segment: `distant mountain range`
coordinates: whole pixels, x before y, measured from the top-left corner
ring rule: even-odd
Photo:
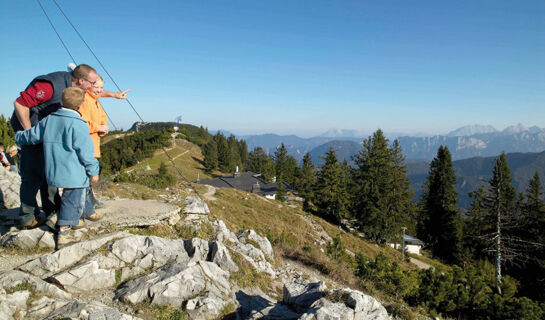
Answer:
[[[492,157],[477,157],[461,160],[453,161],[457,179],[456,189],[458,193],[459,202],[459,206],[468,209],[472,200],[469,198],[468,193],[476,190],[481,186],[487,186],[492,174],[493,167],[496,160],[497,156]],[[545,175],[545,151],[538,153],[512,153],[506,154],[507,161],[511,171],[512,183],[519,193],[527,190],[529,181],[537,171],[540,176],[542,181],[544,181]],[[420,199],[422,192],[422,188],[429,172],[429,162],[419,161],[407,161],[408,176],[412,183],[413,190],[415,191],[417,199]]]
[[[440,145],[448,146],[454,160],[464,159],[477,156],[496,156],[503,151],[507,153],[520,152],[540,152],[545,150],[545,130],[535,126],[528,128],[520,124],[500,131],[491,126],[479,125],[466,126],[452,131],[445,135],[438,135],[425,137],[405,136],[397,137],[399,141],[405,157],[409,159],[432,160]],[[358,132],[354,130],[336,130],[330,130],[319,136],[305,139],[294,135],[284,136],[269,134],[242,136],[246,141],[250,150],[258,146],[263,147],[266,152],[273,153],[280,144],[284,143],[290,154],[300,161],[306,152],[310,152],[316,164],[320,162],[320,157],[332,147],[339,152],[342,148],[342,154],[339,159],[347,158],[349,161],[351,156],[360,150],[364,137],[357,137]],[[396,138],[390,134],[384,134],[391,140]]]

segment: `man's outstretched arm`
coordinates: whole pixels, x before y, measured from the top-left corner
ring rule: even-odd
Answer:
[[[131,90],[129,89],[126,90],[117,92],[112,92],[105,90],[102,93],[100,97],[112,97],[118,99],[127,99],[127,93]]]

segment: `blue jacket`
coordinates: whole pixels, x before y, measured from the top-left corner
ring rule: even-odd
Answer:
[[[79,113],[73,110],[61,108],[44,119],[40,121],[37,125],[27,130],[18,132],[15,137],[15,142],[20,146],[32,145],[43,143],[43,149],[45,161],[45,172],[47,183],[51,186],[66,188],[81,188],[89,186],[89,176],[94,176],[99,174],[99,166],[98,161],[94,156],[94,146],[89,133],[89,129],[85,121],[79,117]]]

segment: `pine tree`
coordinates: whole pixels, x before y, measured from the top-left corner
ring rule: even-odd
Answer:
[[[205,170],[210,171],[214,170],[218,168],[218,159],[217,146],[216,142],[212,139],[204,146],[203,151],[204,161],[203,159]]]
[[[437,155],[431,162],[429,174],[427,178],[421,205],[422,209],[420,222],[422,226],[419,231],[419,236],[425,243],[429,245],[434,255],[451,263],[459,262],[461,251],[462,225],[460,213],[457,204],[457,193],[455,189],[456,179],[450,153],[447,147],[440,146],[438,150]]]
[[[488,246],[489,252],[494,254],[496,273],[497,290],[501,295],[502,271],[502,265],[507,261],[512,261],[517,255],[517,241],[509,232],[514,226],[516,209],[516,201],[517,193],[511,182],[510,168],[508,166],[505,154],[503,151],[496,161],[493,170],[493,176],[489,183],[489,188],[488,193],[484,200],[484,204],[487,211],[488,225],[491,229],[487,236]]]
[[[287,150],[283,142],[276,150],[273,157],[275,164],[276,177],[277,181],[281,180],[285,180],[285,178],[287,175],[287,163],[288,159]]]
[[[336,154],[333,148],[331,148],[324,158],[325,162],[322,165],[318,174],[315,195],[315,203],[317,207],[318,214],[328,220],[337,223],[346,215],[347,197],[345,186],[343,182],[341,167],[338,162]]]
[[[403,226],[412,228],[414,212],[414,206],[411,201],[412,196],[400,147],[396,141],[391,150],[388,146],[388,141],[379,128],[372,136],[364,140],[363,149],[353,157],[356,168],[353,172],[354,176],[355,194],[352,206],[353,216],[357,218],[362,230],[371,239],[381,243],[392,240],[400,235]]]
[[[286,189],[282,180],[277,180],[277,186],[276,200],[283,202],[286,201]]]
[[[300,171],[300,176],[297,184],[297,188],[300,194],[304,198],[303,205],[303,210],[308,211],[309,209],[309,202],[313,201],[314,195],[314,190],[316,183],[316,170],[309,153],[307,152],[303,158],[303,160]]]

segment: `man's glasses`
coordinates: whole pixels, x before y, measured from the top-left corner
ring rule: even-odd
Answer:
[[[97,81],[92,82],[85,78],[81,78],[84,80],[88,82],[93,86],[95,85]]]

